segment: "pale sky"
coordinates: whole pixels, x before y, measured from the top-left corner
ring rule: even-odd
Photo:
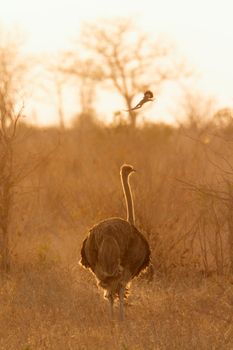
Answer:
[[[26,42],[25,46],[28,52],[37,53],[50,53],[70,47],[73,39],[77,37],[82,23],[100,19],[123,16],[135,16],[141,28],[152,34],[165,33],[178,47],[184,55],[197,69],[201,74],[199,82],[200,88],[210,94],[214,94],[219,100],[220,105],[232,105],[233,101],[233,0],[139,0],[101,0],[97,1],[83,0],[8,0],[1,4],[0,13],[0,25],[7,28],[18,27],[26,34]],[[46,120],[52,122],[52,105],[50,110],[45,110]],[[163,104],[167,100],[163,98]]]

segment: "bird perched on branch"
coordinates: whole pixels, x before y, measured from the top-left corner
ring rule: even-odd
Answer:
[[[130,109],[126,110],[127,111],[133,111],[139,109],[147,102],[154,101],[153,94],[150,90],[147,90],[144,94],[144,96],[140,102],[134,107]]]
[[[147,268],[150,262],[150,250],[148,242],[142,233],[135,227],[134,210],[133,200],[129,183],[129,176],[136,171],[131,165],[124,164],[121,168],[120,173],[122,185],[126,202],[127,214],[127,221],[121,218],[115,217],[97,223],[89,232],[87,237],[83,242],[81,250],[81,258],[80,263],[85,267],[90,269],[95,275],[99,285],[105,290],[105,297],[109,300],[111,317],[113,317],[113,308],[115,299],[119,299],[120,305],[120,319],[124,319],[124,299],[127,295],[127,286],[132,279],[140,274],[140,272]]]

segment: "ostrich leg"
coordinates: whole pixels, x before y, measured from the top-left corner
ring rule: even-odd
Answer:
[[[114,304],[114,300],[112,295],[110,295],[108,299],[109,299],[110,311],[110,316],[112,320],[114,316],[114,309],[113,308]]]
[[[124,287],[121,287],[119,294],[120,308],[120,320],[123,321],[124,319]]]

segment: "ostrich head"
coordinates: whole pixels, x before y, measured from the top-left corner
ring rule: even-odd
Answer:
[[[123,176],[127,177],[132,173],[136,171],[133,167],[133,166],[127,164],[123,164],[121,167],[120,174],[121,172],[121,176],[122,176],[125,177]]]

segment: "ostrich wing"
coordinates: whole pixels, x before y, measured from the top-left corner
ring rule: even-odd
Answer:
[[[129,269],[129,270],[131,274],[131,278],[133,278],[139,275],[141,271],[142,271],[149,266],[151,253],[150,250],[149,245],[145,237],[133,226],[132,227],[133,235],[130,242],[129,249],[128,249],[123,262],[123,266]]]
[[[81,264],[86,267],[91,269],[100,279],[109,276],[117,275],[121,269],[127,268],[132,278],[136,276],[149,265],[150,255],[149,245],[143,235],[132,225],[129,222],[119,218],[112,218],[103,221],[94,226],[90,231],[88,237],[84,240],[81,252]]]

